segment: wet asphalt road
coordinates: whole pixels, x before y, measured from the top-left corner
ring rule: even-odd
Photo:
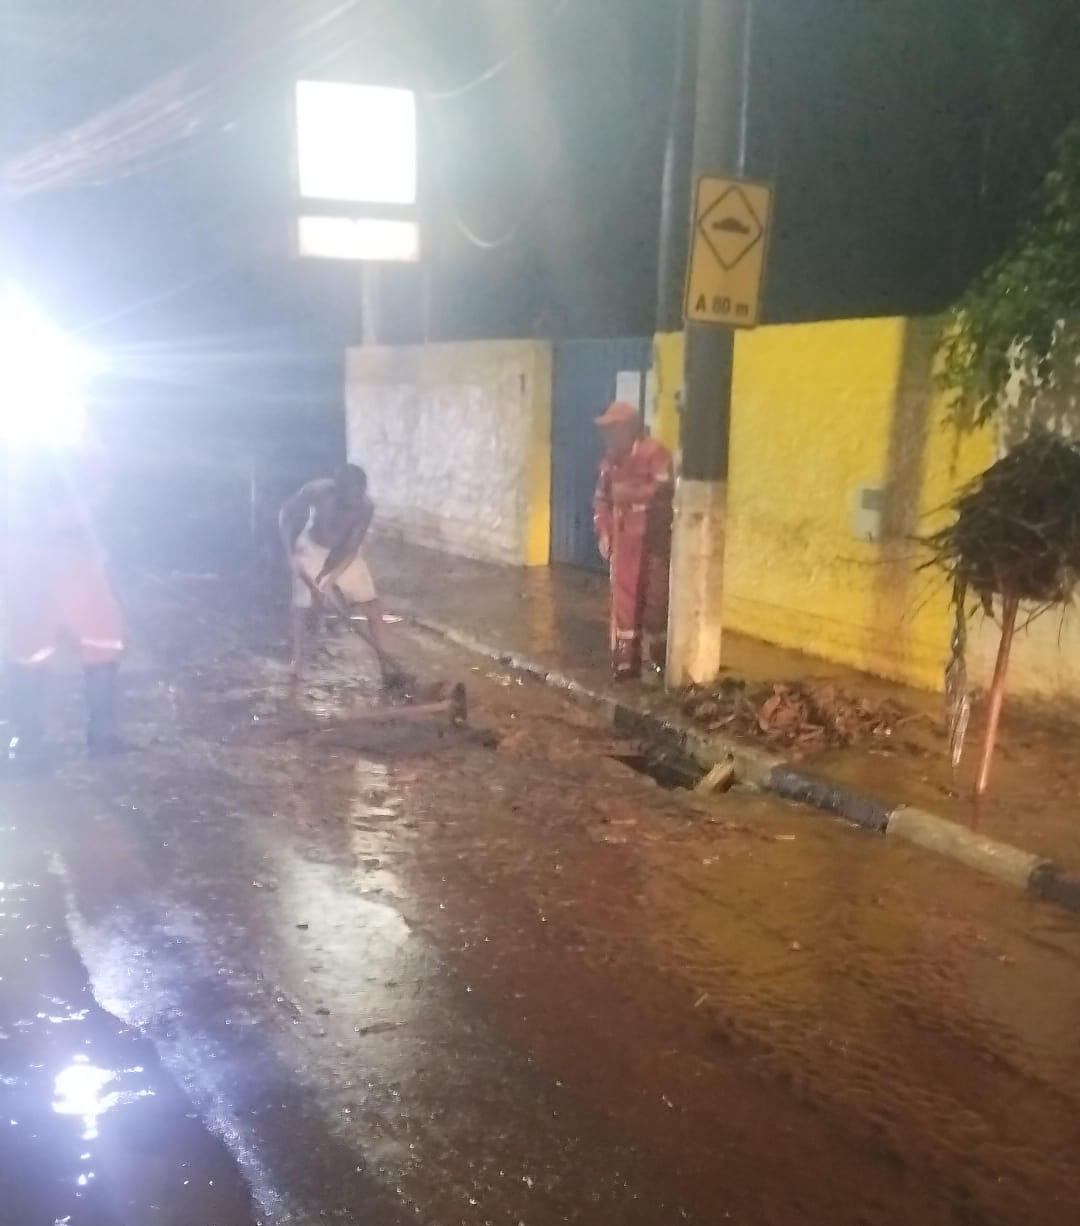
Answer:
[[[224,1144],[206,1129],[177,1085],[162,1068],[152,1041],[106,1013],[96,1000],[68,933],[62,879],[52,871],[45,850],[9,824],[0,829],[0,855],[6,876],[0,887],[0,1221],[16,1226],[40,1222],[110,1226],[114,1223],[243,1223],[253,1221],[253,1207],[245,1181]]]
[[[153,621],[157,662],[131,672],[138,753],[102,768],[71,755],[51,782],[2,785],[6,925],[0,945],[1,1120],[17,1139],[0,1149],[0,1221],[18,1226],[349,1222],[367,1226],[598,1223],[1011,1224],[1078,1220],[1080,926],[1067,917],[933,859],[759,797],[738,794],[698,807],[612,760],[630,747],[557,695],[486,674],[483,664],[430,640],[408,638],[407,655],[428,677],[468,677],[477,727],[498,730],[500,742],[440,725],[287,735],[300,713],[337,715],[372,698],[354,642],[336,640],[301,693],[291,696],[269,632],[191,607],[189,616]]]

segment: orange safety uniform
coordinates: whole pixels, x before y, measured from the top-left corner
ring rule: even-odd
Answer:
[[[21,666],[42,666],[65,640],[77,648],[85,665],[113,664],[124,650],[122,613],[107,576],[103,550],[93,525],[92,510],[104,485],[104,455],[94,446],[77,451],[38,451],[9,457],[10,487],[4,563],[5,648],[8,659]]]
[[[611,616],[610,621],[612,660],[616,673],[631,674],[640,670],[643,654],[655,665],[663,667],[666,641],[674,481],[674,467],[671,454],[661,443],[649,437],[640,437],[623,457],[602,459],[594,501],[594,522],[598,538],[610,541]]]

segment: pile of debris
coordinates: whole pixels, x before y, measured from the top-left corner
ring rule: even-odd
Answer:
[[[950,755],[954,771],[961,761],[972,707],[966,664],[967,620],[980,607],[992,617],[995,598],[1001,599],[1001,636],[994,676],[989,694],[981,760],[975,784],[976,797],[986,792],[1002,707],[1010,653],[1021,603],[1027,606],[1030,618],[1053,607],[1072,604],[1080,578],[1080,446],[1042,430],[1034,432],[963,490],[953,503],[954,521],[922,541],[932,555],[927,565],[941,567],[953,583],[954,624],[945,681]]]
[[[988,611],[995,595],[1044,607],[1070,602],[1080,576],[1080,446],[1043,431],[1038,430],[961,492],[953,505],[955,520],[925,541],[935,564],[945,570],[960,592],[973,591]]]
[[[712,688],[695,686],[684,692],[681,701],[683,713],[710,731],[763,739],[768,745],[803,752],[816,749],[854,746],[889,737],[902,724],[914,717],[898,703],[852,694],[831,683],[789,681],[753,688],[743,681],[728,677]]]

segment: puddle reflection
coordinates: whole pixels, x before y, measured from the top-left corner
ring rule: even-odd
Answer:
[[[80,1117],[84,1124],[83,1140],[95,1139],[99,1134],[98,1122],[100,1117],[122,1102],[152,1096],[153,1090],[145,1089],[123,1095],[116,1086],[118,1074],[114,1071],[94,1066],[86,1057],[76,1056],[74,1062],[57,1075],[54,1081],[53,1109],[56,1114]],[[142,1069],[138,1067],[126,1071],[131,1074],[142,1073]]]
[[[151,1042],[98,1007],[67,928],[65,899],[59,876],[47,872],[39,849],[26,840],[0,845],[0,856],[7,871],[0,892],[0,1121],[4,1125],[0,1156],[0,1222],[5,1226],[93,1226],[122,1221],[145,1226],[154,1221],[250,1226],[254,1219],[249,1191],[224,1146],[206,1130],[190,1103],[159,1066]],[[117,1205],[130,1207],[118,1215]]]

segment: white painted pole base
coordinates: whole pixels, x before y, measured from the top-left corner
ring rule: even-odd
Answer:
[[[726,515],[726,483],[680,479],[676,490],[670,587],[668,648],[666,682],[669,689],[678,689],[690,684],[707,684],[716,680],[720,673],[721,659],[723,580]]]

